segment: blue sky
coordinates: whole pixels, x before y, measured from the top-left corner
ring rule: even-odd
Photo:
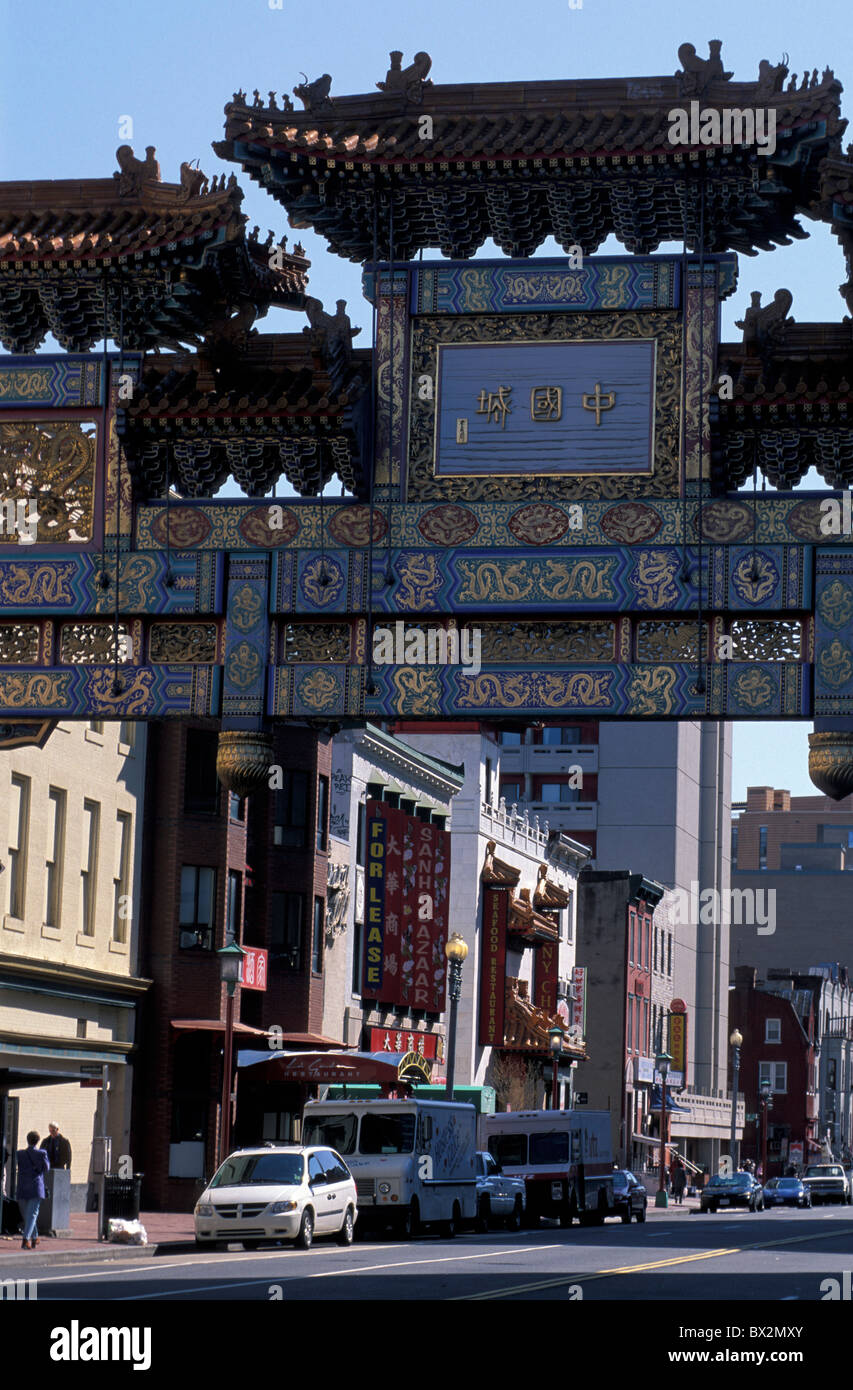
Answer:
[[[323,0],[313,5],[281,0],[282,9],[272,9],[268,0],[151,0],[135,5],[95,0],[77,6],[63,0],[0,0],[0,180],[108,177],[114,172],[120,118],[132,117],[136,153],[155,144],[164,179],[177,182],[181,161],[198,158],[208,176],[228,170],[214,155],[210,143],[223,137],[223,107],[236,89],[288,92],[302,79],[332,73],[332,95],[371,91],[385,75],[390,49],[402,49],[405,64],[422,48],[433,56],[432,80],[451,83],[669,74],[678,68],[677,46],[689,40],[704,57],[709,38],[721,38],[724,63],[739,81],[755,77],[762,57],[777,63],[787,51],[792,73],[831,65],[846,88],[853,84],[853,6],[849,0],[728,0],[637,3],[633,0],[582,0],[581,9],[570,9],[567,0],[488,0],[433,0],[404,4],[397,0]],[[740,261],[739,291],[724,307],[723,337],[740,337],[734,326],[756,288],[768,299],[781,284],[793,291],[793,316],[799,320],[839,320],[846,311],[837,290],[845,272],[842,253],[826,226],[805,222],[811,240]],[[801,795],[812,790],[806,774],[806,725],[749,724],[736,727],[735,795],[742,798],[747,784],[774,783]],[[303,241],[312,262],[310,290],[330,307],[344,296],[353,322],[364,326],[361,344],[367,342],[370,318],[360,295],[360,269],[328,253],[322,241],[309,232],[291,233],[283,209],[236,171],[246,194],[243,209],[253,223]],[[272,309],[259,330],[291,332],[302,328],[302,317]],[[624,251],[614,240],[600,248],[600,254]],[[545,243],[539,254],[561,254],[555,243]],[[500,254],[487,242],[481,255]]]

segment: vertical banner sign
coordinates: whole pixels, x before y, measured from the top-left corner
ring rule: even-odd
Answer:
[[[557,1005],[558,963],[559,946],[557,942],[545,942],[537,947],[534,960],[534,1004],[551,1016],[556,1015]]]
[[[487,886],[483,890],[483,920],[480,998],[480,1044],[503,1046],[506,978],[506,931],[508,911],[508,893],[506,889]]]
[[[434,918],[432,938],[432,997],[431,1010],[443,1013],[446,1004],[447,964],[445,949],[449,932],[449,906],[451,837],[448,831],[438,826],[431,826],[435,855],[434,861],[433,902]]]
[[[267,989],[268,953],[266,949],[254,947],[244,947],[244,957],[242,963],[242,969],[241,988],[246,989],[252,989],[264,991]]]
[[[669,1018],[669,1043],[668,1050],[672,1058],[671,1071],[680,1072],[686,1079],[687,1069],[687,1050],[688,1022],[686,1013],[671,1012]]]
[[[363,995],[378,998],[383,987],[385,931],[385,896],[387,823],[380,804],[368,800],[366,823],[366,856],[367,862],[365,916],[366,932]]]
[[[586,967],[575,966],[572,971],[570,1005],[570,1026],[581,1028],[581,1035],[585,1037],[586,1033]]]

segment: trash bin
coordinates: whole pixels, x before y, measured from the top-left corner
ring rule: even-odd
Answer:
[[[39,1235],[52,1235],[70,1230],[70,1170],[57,1168],[48,1170],[44,1177],[45,1197],[40,1204],[37,1221],[37,1230]]]
[[[114,1174],[106,1174],[104,1178],[104,1189],[103,1210],[100,1215],[101,1238],[106,1239],[108,1232],[108,1223],[110,1219],[136,1220],[139,1216],[140,1208],[142,1172],[130,1178],[120,1177]]]

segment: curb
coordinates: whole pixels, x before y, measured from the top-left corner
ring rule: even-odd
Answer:
[[[98,1262],[107,1263],[129,1258],[156,1257],[165,1255],[195,1253],[195,1241],[181,1241],[152,1243],[145,1246],[134,1246],[103,1242],[90,1250],[62,1251],[41,1250],[25,1252],[19,1248],[8,1251],[9,1256],[16,1261],[27,1252],[28,1258],[26,1262],[21,1258],[21,1263],[25,1268]],[[0,1246],[0,1264],[6,1264],[5,1253]]]

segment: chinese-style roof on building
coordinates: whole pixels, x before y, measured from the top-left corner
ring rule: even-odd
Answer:
[[[273,247],[273,232],[263,244],[257,228],[246,236],[246,218],[239,210],[243,195],[233,175],[208,180],[202,172],[184,163],[179,184],[162,183],[153,146],[140,161],[126,145],[116,153],[120,169],[111,179],[0,183],[0,345],[12,353],[34,352],[50,332],[66,351],[86,351],[103,338],[105,309],[108,336],[117,341],[122,328],[125,348],[139,350],[169,341],[195,341],[212,331],[232,332],[235,313],[241,326],[266,313],[269,305],[304,308],[308,264],[301,247],[289,253],[283,243]]]
[[[248,336],[239,352],[225,356],[197,353],[146,355],[140,385],[124,416],[122,440],[137,498],[164,496],[168,485],[188,497],[210,496],[231,475],[248,496],[265,496],[282,475],[301,495],[314,495],[336,472],[349,491],[360,491],[363,481],[360,408],[370,377],[370,351],[350,353],[346,363],[332,352],[325,331],[316,327],[301,334]]]
[[[294,89],[305,109],[249,101],[241,90],[226,107],[225,140],[214,145],[217,154],[238,164],[286,207],[293,228],[312,227],[337,253],[356,261],[410,258],[423,248],[438,247],[450,258],[468,258],[490,235],[505,254],[526,258],[551,234],[565,249],[578,245],[590,255],[611,232],[633,253],[647,253],[666,240],[687,237],[695,246],[699,227],[698,171],[705,171],[704,239],[707,251],[742,250],[749,253],[805,235],[796,216],[821,216],[820,160],[841,155],[840,85],[829,70],[788,77],[788,67],[762,60],[752,81],[732,82],[714,40],[706,60],[688,43],[679,48],[680,71],[663,77],[442,85],[431,83],[429,55],[419,54],[405,70],[397,52],[379,92],[349,96],[332,95],[330,75]],[[686,126],[673,126],[672,110],[684,110]],[[753,129],[734,122],[749,111]]]
[[[739,487],[759,468],[775,488],[790,489],[814,467],[831,488],[848,487],[853,483],[853,324],[848,317],[840,323],[798,323],[787,316],[793,299],[789,291],[780,288],[769,305],[761,306],[758,292],[739,324],[745,333],[743,343],[721,343],[718,356],[718,380],[731,379],[725,390],[712,395],[712,430],[715,491],[729,491]]]

